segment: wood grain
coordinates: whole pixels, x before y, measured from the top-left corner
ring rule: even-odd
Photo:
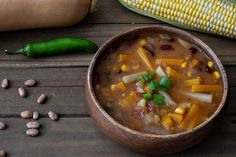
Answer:
[[[145,155],[134,153],[120,146],[109,139],[98,130],[91,118],[85,118],[61,118],[58,122],[54,122],[47,118],[41,118],[39,121],[43,127],[40,129],[41,135],[35,138],[28,137],[25,135],[26,127],[25,125],[28,120],[24,120],[16,118],[2,118],[1,120],[8,124],[8,130],[2,131],[0,133],[0,148],[6,150],[9,154],[9,156],[26,157],[53,157],[75,157],[82,156],[111,157],[109,156],[118,157],[144,157]],[[191,156],[200,157],[233,157],[236,152],[235,148],[236,142],[235,129],[236,131],[236,124],[234,123],[235,117],[226,117],[221,120],[220,125],[215,129],[207,139],[195,147],[184,152],[168,156],[173,157],[187,157]]]
[[[134,153],[121,147],[110,140],[98,130],[89,114],[84,97],[83,87],[87,69],[93,54],[74,54],[50,57],[34,58],[28,58],[24,56],[10,56],[0,53],[0,75],[0,79],[7,77],[11,80],[11,88],[7,90],[0,89],[0,119],[8,124],[8,129],[0,132],[0,149],[6,150],[10,156],[17,157],[52,157],[75,157],[79,156],[124,157],[141,157],[146,155]],[[100,0],[100,6],[97,12],[88,16],[82,23],[72,27],[52,29],[42,29],[7,32],[0,33],[0,52],[1,52],[5,49],[14,50],[21,47],[27,42],[38,41],[61,36],[76,36],[89,39],[93,41],[100,46],[103,43],[109,38],[118,33],[134,27],[139,26],[158,24],[167,25],[162,22],[141,16],[130,11],[121,6],[117,0]],[[223,118],[209,138],[194,148],[179,154],[169,155],[172,157],[187,157],[191,156],[198,157],[234,157],[236,153],[236,138],[235,134],[236,128],[236,101],[235,97],[236,87],[236,53],[235,41],[221,37],[195,32],[189,31],[201,39],[214,50],[225,66],[228,75],[230,86],[229,97],[225,109]],[[26,120],[19,119],[19,113],[27,109],[39,111],[43,116],[39,121],[42,125],[41,134],[38,138],[30,138],[25,136],[26,126],[25,128]],[[25,79],[34,78],[40,81],[37,87],[29,89],[30,94],[28,99],[23,99],[18,96],[17,92],[17,88],[22,85]],[[46,117],[48,110],[53,110],[59,113],[62,118],[59,122],[53,122]],[[48,103],[40,106],[36,103],[36,97],[42,93],[48,94],[50,97]]]
[[[9,116],[19,116],[20,112],[27,109],[40,111],[42,114],[46,115],[48,110],[52,109],[58,112],[63,115],[70,116],[89,115],[84,97],[84,84],[86,76],[87,71],[87,67],[76,67],[72,68],[2,68],[0,71],[0,80],[7,77],[10,81],[11,88],[5,90],[0,87],[0,116],[4,117]],[[236,67],[232,67],[226,66],[226,70],[228,75],[230,86],[228,100],[226,106],[226,115],[236,115],[236,99],[234,99],[234,94],[236,91],[236,72],[235,74]],[[29,97],[25,99],[19,97],[17,90],[18,87],[23,86],[23,82],[28,79],[35,79],[39,82],[36,87],[27,88],[29,93]],[[43,93],[47,94],[50,98],[47,104],[41,105],[39,106],[36,102],[38,96]]]
[[[136,26],[144,26],[144,24],[107,24],[81,24],[74,27],[68,28],[54,29],[50,29],[28,30],[24,31],[8,32],[0,33],[0,51],[7,49],[13,51],[18,48],[22,47],[25,43],[33,41],[39,41],[61,36],[76,36],[89,39],[100,45],[114,35],[127,30]],[[35,67],[65,67],[75,66],[88,65],[93,55],[89,54],[80,53],[64,55],[50,57],[32,58],[28,58],[24,56],[18,55],[14,56],[10,56],[0,52],[0,60],[1,62],[0,67],[4,67],[8,66],[13,67],[27,67],[27,65],[31,65]],[[198,37],[211,47],[225,65],[236,65],[235,44],[235,40],[232,40],[224,38],[196,32],[188,31]],[[44,35],[47,34],[47,36]]]

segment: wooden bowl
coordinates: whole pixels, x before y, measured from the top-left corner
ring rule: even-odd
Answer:
[[[191,147],[198,143],[208,135],[211,130],[212,126],[223,107],[225,103],[228,91],[228,83],[226,74],[223,65],[213,51],[204,43],[199,39],[192,35],[182,30],[170,27],[164,26],[154,25],[156,26],[150,26],[140,27],[134,28],[126,32],[117,35],[113,37],[103,44],[97,52],[92,60],[90,65],[88,71],[85,89],[85,93],[87,102],[92,116],[95,120],[99,128],[109,137],[113,140],[122,145],[135,151],[141,152],[147,154],[168,154],[177,152],[182,151]],[[223,94],[222,99],[218,108],[212,116],[208,120],[191,130],[180,133],[165,135],[161,135],[145,133],[133,130],[119,123],[108,114],[99,103],[94,91],[93,79],[95,67],[101,60],[102,56],[107,55],[107,48],[111,46],[115,46],[117,43],[129,38],[142,32],[149,32],[153,32],[170,34],[181,38],[194,44],[200,48],[206,55],[214,61],[220,72],[223,83]]]

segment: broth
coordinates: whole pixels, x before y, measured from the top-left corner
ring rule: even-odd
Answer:
[[[192,129],[206,120],[215,112],[222,98],[222,82],[218,70],[213,61],[209,58],[196,46],[176,37],[165,34],[149,33],[144,33],[133,39],[123,41],[115,46],[107,49],[108,55],[102,58],[102,62],[97,63],[96,74],[93,81],[97,98],[105,110],[109,114],[120,123],[132,129],[144,132],[156,134],[171,134],[181,132]]]

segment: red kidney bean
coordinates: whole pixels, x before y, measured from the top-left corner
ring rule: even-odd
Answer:
[[[165,45],[161,45],[160,48],[162,50],[173,50],[173,47],[172,46],[168,44],[163,44]]]
[[[205,70],[207,73],[212,73],[212,71],[210,67],[206,65]]]
[[[192,46],[189,50],[192,54],[196,54],[197,53],[197,49],[193,47]]]
[[[118,74],[122,73],[122,71],[123,70],[119,69],[117,70],[116,71],[117,75]]]

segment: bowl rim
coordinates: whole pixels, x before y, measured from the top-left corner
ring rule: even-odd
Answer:
[[[124,131],[141,136],[145,137],[158,138],[175,138],[179,136],[184,136],[197,131],[205,126],[214,119],[215,119],[225,105],[228,93],[228,81],[226,73],[224,68],[220,60],[216,55],[212,49],[197,37],[183,30],[168,26],[166,26],[155,24],[157,25],[140,26],[131,28],[126,31],[118,33],[118,34],[113,36],[101,45],[92,59],[89,66],[87,76],[87,80],[88,90],[94,103],[93,104],[102,114],[109,121],[114,125],[123,130]],[[190,39],[197,43],[197,46],[201,48],[201,50],[204,49],[202,53],[205,53],[209,58],[209,55],[211,55],[210,57],[216,64],[220,72],[223,86],[223,91],[222,98],[220,102],[220,104],[217,109],[207,120],[190,130],[178,133],[161,135],[159,134],[148,133],[135,130],[128,127],[120,123],[107,113],[100,104],[98,100],[94,91],[92,76],[94,71],[95,67],[96,64],[103,52],[105,52],[106,48],[119,38],[123,36],[128,35],[133,32],[136,31],[142,31],[146,29],[148,30],[151,29],[159,29],[164,30],[170,33],[173,33],[179,35],[183,35],[183,37]]]

